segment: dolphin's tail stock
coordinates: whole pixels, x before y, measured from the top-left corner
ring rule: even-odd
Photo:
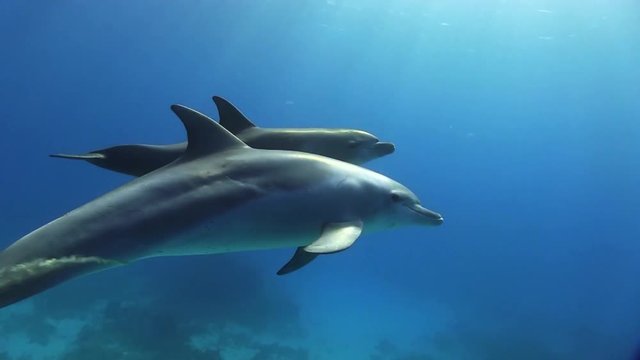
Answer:
[[[7,306],[34,295],[43,291],[57,284],[78,276],[110,267],[120,265],[120,262],[94,257],[71,256],[59,258],[47,259],[37,259],[22,263],[9,265],[3,267],[3,261],[2,253],[0,253],[0,308]]]

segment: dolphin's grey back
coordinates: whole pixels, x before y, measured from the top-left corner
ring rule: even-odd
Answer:
[[[258,150],[247,148],[217,154],[215,159],[182,163],[178,161],[147,176],[141,177],[76,209],[23,237],[0,254],[0,308],[35,294],[69,279],[85,274],[126,263],[145,256],[156,245],[182,234],[182,229],[197,227],[208,219],[227,212],[275,191],[295,190],[310,179],[321,182],[326,174],[323,170],[324,161],[317,161],[318,168],[308,168],[303,173],[294,165],[296,161],[307,162],[312,155],[303,154],[295,155],[287,166],[279,166],[270,159],[283,152]],[[257,156],[250,155],[254,162],[249,164],[247,153],[259,152]],[[214,169],[225,169],[223,174]]]

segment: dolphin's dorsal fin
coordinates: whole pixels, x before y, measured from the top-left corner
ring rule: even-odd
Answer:
[[[363,227],[362,221],[358,221],[335,223],[330,223],[325,226],[320,237],[312,243],[303,249],[307,252],[321,254],[335,253],[346,249],[352,245],[361,234]]]
[[[257,127],[253,122],[252,122],[230,102],[223,98],[218,96],[214,96],[213,100],[218,109],[220,120],[220,124],[229,131],[234,134],[237,134],[249,128]]]
[[[181,120],[186,130],[188,140],[187,149],[183,157],[200,156],[229,149],[235,147],[247,147],[247,145],[219,124],[208,117],[190,108],[180,105],[172,105],[171,109]]]

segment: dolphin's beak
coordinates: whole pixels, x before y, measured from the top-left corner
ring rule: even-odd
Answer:
[[[421,216],[424,222],[425,221],[427,225],[435,225],[433,226],[441,225],[444,221],[442,215],[438,213],[425,208],[418,204],[414,204],[409,206],[410,209]]]
[[[381,156],[387,155],[393,153],[395,150],[395,146],[393,143],[385,142],[378,142],[373,145],[373,149],[375,153]]]

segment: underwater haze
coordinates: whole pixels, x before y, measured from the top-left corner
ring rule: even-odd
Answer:
[[[634,359],[640,351],[640,3],[635,0],[432,0],[344,0],[28,1],[0,1],[0,167],[0,247],[131,179],[81,162],[48,158],[52,152],[78,153],[124,143],[162,144],[184,141],[186,132],[168,106],[178,102],[219,119],[211,95],[225,96],[261,127],[343,127],[364,129],[398,146],[395,153],[365,165],[408,185],[430,208],[442,213],[446,222],[438,228],[413,227],[363,236],[350,250],[320,258],[294,274],[278,276],[274,273],[291,257],[292,248],[207,256],[156,258],[77,279],[0,311],[0,360],[152,359],[285,359],[426,360],[455,359]]]

